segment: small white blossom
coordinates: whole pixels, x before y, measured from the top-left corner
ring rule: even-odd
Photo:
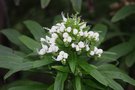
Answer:
[[[72,43],[71,46],[73,48],[77,47],[76,46],[76,44]]]
[[[59,27],[60,32],[64,32],[65,26],[62,22],[60,27],[60,29]]]
[[[59,54],[63,56],[65,52],[64,51],[60,51]]]
[[[57,31],[57,27],[56,26],[52,26],[52,28],[48,31],[51,33],[53,33]]]
[[[68,42],[71,42],[72,40],[73,39],[69,36],[67,39]]]
[[[89,45],[86,45],[86,51],[89,51],[90,49]]]
[[[51,37],[56,39],[57,37],[58,39],[58,35],[55,33],[54,32],[51,36]]]
[[[80,41],[78,44],[78,45],[80,48],[84,48],[85,47],[84,42]]]
[[[64,33],[63,34],[63,38],[68,38],[69,36],[70,35],[66,32]]]
[[[63,57],[62,55],[58,55],[56,59],[54,60],[58,61],[60,61],[64,58]]]
[[[92,56],[95,54],[94,51],[91,51],[90,54]]]
[[[84,23],[84,24],[80,26],[80,28],[81,30],[85,28],[86,28],[86,23]]]
[[[81,49],[77,44],[76,47],[76,51],[80,51]]]
[[[68,58],[68,54],[66,53],[64,53],[63,58],[66,59]]]
[[[68,54],[63,51],[60,51],[59,54],[55,60],[58,61],[64,60],[68,58]]]
[[[88,34],[89,39],[90,38],[93,37],[94,33],[93,31],[89,31]]]
[[[67,22],[67,18],[65,18],[64,13],[63,15],[63,11],[61,14],[64,22]]]
[[[84,33],[85,38],[86,37],[88,36],[88,32],[86,30]]]
[[[79,33],[80,36],[83,36],[84,34],[81,30]]]
[[[78,32],[78,30],[77,29],[73,29],[73,33],[75,36]]]
[[[68,32],[71,32],[71,27],[69,27],[65,30]]]
[[[44,55],[46,52],[44,48],[43,48],[39,50],[38,53],[40,55]]]

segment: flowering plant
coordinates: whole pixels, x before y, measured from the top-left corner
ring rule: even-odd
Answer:
[[[19,51],[13,50],[4,46],[0,46],[1,50],[0,61],[0,67],[3,68],[9,69],[9,72],[6,74],[4,78],[6,79],[11,75],[16,72],[21,71],[29,71],[34,69],[34,71],[36,67],[37,71],[39,71],[45,72],[45,73],[50,75],[50,77],[55,81],[50,85],[45,85],[45,87],[36,87],[33,89],[40,90],[95,90],[123,90],[123,87],[113,79],[119,79],[129,83],[133,85],[135,85],[135,81],[119,69],[114,65],[109,63],[119,58],[119,56],[117,56],[117,53],[113,53],[113,50],[104,51],[98,47],[101,42],[102,42],[106,32],[107,27],[102,24],[98,24],[91,28],[85,24],[87,24],[87,23],[83,21],[76,15],[71,17],[67,17],[67,19],[62,13],[62,18],[63,20],[50,28],[44,28],[47,30],[44,30],[38,23],[29,20],[24,22],[24,23],[30,31],[34,37],[36,39],[35,40],[20,33],[14,30],[9,31],[7,30],[3,30],[2,33],[7,36],[10,41],[15,44],[19,46]],[[16,86],[18,87],[13,87],[8,90],[16,90],[21,87],[22,89],[22,86]],[[27,87],[26,86],[24,90],[28,90],[31,88]],[[13,37],[11,35],[12,33]],[[38,85],[40,84],[35,84]]]

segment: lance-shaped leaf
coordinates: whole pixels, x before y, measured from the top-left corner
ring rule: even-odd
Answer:
[[[55,80],[54,86],[54,90],[64,90],[64,83],[66,79],[68,74],[67,73],[59,72],[58,72],[56,77]]]
[[[42,26],[36,22],[31,20],[26,20],[28,21],[24,21],[24,23],[29,30],[37,41],[41,41],[40,40],[41,37],[45,37],[45,32]]]
[[[34,51],[35,51],[41,47],[41,45],[37,42],[29,37],[22,35],[24,36],[20,36],[19,38],[24,45],[25,45],[30,49]]]

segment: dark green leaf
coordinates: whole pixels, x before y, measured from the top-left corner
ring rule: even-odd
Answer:
[[[78,76],[76,76],[75,79],[75,84],[76,90],[81,90],[81,78]]]
[[[65,66],[53,66],[51,67],[59,71],[68,73],[69,72],[70,72],[69,68]]]
[[[128,16],[134,13],[135,13],[135,5],[127,5],[129,6],[125,6],[121,9],[113,16],[111,21],[114,22],[116,22],[127,17]]]
[[[110,56],[110,58],[114,58],[112,59],[116,60],[121,57],[127,54],[132,51],[134,47],[133,46],[133,45],[128,42],[124,42],[126,43],[122,43],[117,45],[113,47],[108,50],[110,52],[112,52],[118,54],[114,56]],[[110,59],[110,61],[111,61],[111,60]]]
[[[86,62],[82,61],[79,61],[79,64],[82,69],[84,69],[84,71],[85,71],[89,74],[99,82],[104,85],[107,86],[108,84],[108,83],[105,79],[105,78],[94,66],[90,65]]]
[[[0,45],[0,56],[14,56],[19,55],[20,56],[24,56],[25,54],[21,52],[13,50],[10,48]]]
[[[53,62],[54,61],[49,59],[46,59],[42,60],[38,60],[33,62],[33,68],[36,68],[44,66],[49,64]]]
[[[45,32],[42,26],[40,26],[37,22],[30,20],[25,21],[24,23],[30,31],[34,37],[37,41],[41,41],[40,40],[41,37],[45,37]]]
[[[22,45],[22,44],[19,39],[19,38],[21,35],[17,30],[11,29],[7,29],[0,31],[13,43],[19,46]]]
[[[135,51],[131,53],[126,57],[126,58],[125,62],[128,67],[131,67],[135,62]]]
[[[34,51],[35,51],[41,47],[41,45],[37,42],[29,37],[22,35],[24,36],[19,37],[19,38],[24,45],[25,45],[30,49]]]
[[[41,0],[41,6],[43,9],[47,7],[51,0]]]
[[[64,88],[64,83],[67,77],[67,73],[58,72],[56,77],[55,80],[54,86],[54,90],[63,90]]]
[[[131,84],[135,86],[135,80],[134,80],[124,73],[116,71],[102,71],[102,73],[103,73],[108,77],[114,79],[119,79],[123,80],[123,81]]]
[[[77,58],[76,54],[71,54],[71,56],[68,61],[70,68],[73,74],[75,71],[77,62]]]
[[[98,90],[105,90],[103,86],[103,85],[93,81],[94,80],[90,80],[86,79],[88,80],[83,80],[83,81],[85,84]]]
[[[71,0],[71,1],[73,8],[76,12],[80,12],[81,10],[82,0]]]
[[[112,79],[106,78],[107,82],[108,80],[109,86],[110,87],[114,90],[124,90],[122,86]]]
[[[46,90],[47,86],[47,85],[37,82],[25,80],[23,81],[16,81],[16,82],[11,84],[10,87],[12,87],[7,90]]]

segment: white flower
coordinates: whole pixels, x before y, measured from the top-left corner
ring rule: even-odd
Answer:
[[[73,39],[69,36],[67,39],[68,42],[71,42],[72,40]]]
[[[39,50],[38,53],[40,55],[44,55],[46,52],[44,48],[43,48]]]
[[[60,29],[60,32],[64,32],[65,26],[62,22],[59,29]]]
[[[71,32],[71,27],[69,27],[65,30],[68,32]]]
[[[63,11],[61,14],[64,22],[68,21],[67,20],[67,18],[65,18],[64,13],[63,15]]]
[[[66,59],[68,58],[68,54],[66,53],[64,53],[63,58]]]
[[[64,58],[63,57],[62,55],[58,55],[56,59],[54,60],[58,61],[60,61]]]
[[[102,49],[98,49],[98,53],[102,54],[103,52],[103,50]]]
[[[85,28],[86,28],[86,23],[84,23],[84,24],[80,26],[80,28],[81,30]]]
[[[84,33],[85,38],[86,37],[88,36],[88,32],[86,30]]]
[[[76,47],[76,51],[80,51],[81,49],[77,44]]]
[[[59,54],[55,60],[58,61],[64,60],[68,58],[68,54],[63,51],[60,51]]]
[[[90,54],[92,56],[95,54],[94,51],[91,51]]]
[[[79,33],[80,36],[83,36],[84,34],[81,30]]]
[[[48,51],[49,53],[53,52],[57,52],[59,50],[58,46],[57,46],[53,44],[51,44]]]
[[[73,48],[77,47],[76,46],[76,44],[72,43],[71,46]]]
[[[53,33],[57,31],[57,27],[56,26],[52,26],[52,28],[48,31],[51,33]]]
[[[51,37],[56,39],[57,37],[58,39],[58,35],[55,33],[54,32],[51,36]]]
[[[43,42],[47,41],[43,38],[40,38],[41,43],[42,42]]]
[[[48,50],[48,46],[43,44],[41,44],[43,49],[45,49],[47,51]]]
[[[68,38],[69,36],[70,35],[66,32],[64,33],[63,34],[63,38]]]
[[[78,30],[77,29],[73,29],[73,33],[75,36],[78,32]]]
[[[89,39],[90,38],[93,37],[94,33],[93,31],[89,31],[88,34]]]
[[[60,55],[62,55],[63,56],[65,52],[64,51],[60,51],[59,54]]]
[[[89,51],[90,49],[89,45],[86,45],[86,51]]]
[[[85,47],[84,42],[80,41],[78,44],[78,45],[80,48],[84,48]]]

